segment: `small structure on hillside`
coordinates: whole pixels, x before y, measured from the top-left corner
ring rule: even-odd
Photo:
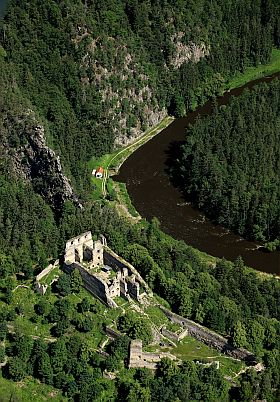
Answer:
[[[180,326],[180,329],[177,331],[175,332],[168,330],[164,325],[161,329],[161,334],[165,337],[174,342],[179,342],[183,339],[188,335],[188,328],[183,328],[183,330]]]
[[[35,288],[40,294],[44,295],[46,292],[48,287],[58,280],[59,276],[60,269],[59,268],[59,260],[57,260],[52,264],[51,264],[46,268],[39,274],[36,276],[35,281]]]
[[[98,241],[93,241],[91,232],[87,232],[83,234],[67,241],[65,249],[64,260],[65,269],[70,271],[76,267],[80,272],[86,289],[103,301],[110,307],[118,307],[113,298],[118,296],[122,296],[127,299],[132,298],[141,302],[147,293],[152,294],[148,286],[135,268],[111,250],[107,245],[106,238],[102,235]]]
[[[130,344],[129,361],[129,368],[143,368],[143,367],[151,369],[156,369],[158,363],[164,358],[168,358],[172,360],[176,360],[176,357],[171,354],[167,352],[157,352],[159,353],[144,352],[142,349],[142,340],[132,340]]]
[[[104,171],[103,167],[99,166],[101,167],[98,167],[95,173],[95,177],[98,178],[102,178],[104,173]]]

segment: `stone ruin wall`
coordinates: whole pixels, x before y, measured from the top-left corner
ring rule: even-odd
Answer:
[[[144,352],[142,348],[142,340],[132,340],[130,344],[129,361],[129,368],[143,368],[156,369],[158,363],[164,358],[168,358],[172,360],[176,360],[176,357],[171,354],[167,352],[154,353],[152,352]]]
[[[185,329],[178,334],[171,331],[163,327],[162,326],[161,331],[162,335],[169,339],[173,341],[178,342],[186,337],[188,334],[189,333],[188,328]]]
[[[103,264],[103,249],[106,242],[105,238],[102,236],[101,240],[96,240],[98,241],[93,242],[92,235],[90,231],[74,238],[70,239],[66,242],[65,251],[65,262],[70,263],[81,262],[85,259],[87,261],[91,261],[93,266],[98,266]]]
[[[107,247],[106,247],[103,254],[104,256],[104,263],[116,269],[127,269],[128,271],[128,275],[135,275],[136,280],[141,284],[149,296],[152,296],[152,292],[145,281],[134,267],[111,250]]]
[[[122,294],[126,297],[131,296],[140,302],[146,291],[151,292],[146,283],[135,268],[107,247],[107,243],[105,237],[101,235],[101,240],[93,241],[92,236],[90,231],[73,238],[68,240],[66,244],[64,257],[66,266],[74,266],[79,269],[85,282],[85,287],[94,294],[96,292],[98,297],[112,307],[117,305],[112,301],[115,296]],[[98,273],[90,272],[89,269],[102,265],[107,264],[117,271],[117,279],[110,283],[102,278]],[[140,294],[140,283],[145,291]],[[84,266],[83,261],[88,263],[87,267]]]
[[[87,269],[81,264],[76,262],[71,265],[72,268],[77,268],[79,271],[82,277],[84,285],[85,288],[92,294],[112,308],[116,308],[118,306],[117,305],[111,297],[110,297],[107,283],[100,278],[96,275],[87,271]]]
[[[232,357],[242,360],[255,365],[256,361],[253,354],[247,350],[242,348],[236,348],[228,343],[227,339],[208,329],[198,324],[191,320],[185,318],[169,311],[162,306],[159,306],[160,308],[171,321],[187,328],[188,330],[188,334],[196,339],[201,342],[222,352],[227,354]]]
[[[59,260],[57,260],[53,263],[55,264],[51,264],[38,274],[35,279],[35,290],[36,290],[42,295],[44,295],[46,293],[48,286],[49,285],[40,283],[41,280],[52,271],[59,265]],[[58,279],[56,278],[54,278],[50,285]]]

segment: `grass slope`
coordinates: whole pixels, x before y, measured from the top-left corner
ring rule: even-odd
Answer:
[[[262,77],[267,76],[280,71],[280,49],[273,49],[271,58],[270,63],[264,65],[260,65],[256,67],[247,67],[243,73],[238,73],[227,83],[226,89],[230,90],[235,88],[240,87],[251,81]]]
[[[0,402],[8,402],[12,401],[21,402],[29,402],[33,401],[40,402],[46,401],[59,402],[66,402],[68,399],[62,396],[62,392],[52,387],[45,384],[40,383],[39,381],[29,377],[19,382],[13,382],[0,377]]]

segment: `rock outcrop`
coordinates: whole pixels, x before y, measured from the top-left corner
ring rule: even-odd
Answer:
[[[185,34],[184,32],[179,32],[173,35],[171,39],[175,47],[175,51],[173,56],[171,60],[171,64],[177,69],[184,63],[188,62],[192,62],[196,63],[200,61],[200,59],[205,57],[209,55],[209,47],[207,47],[205,43],[197,44],[193,42],[185,43],[183,41]]]
[[[26,180],[31,181],[36,191],[43,196],[46,200],[56,211],[60,210],[66,200],[74,201],[78,206],[82,207],[77,197],[74,192],[70,182],[63,172],[59,156],[47,145],[44,127],[35,118],[33,112],[29,110],[24,114],[11,118],[7,118],[4,123],[7,131],[4,147],[6,155],[10,157],[12,168],[16,175]],[[17,138],[19,138],[19,143],[13,143],[13,130],[17,131]]]

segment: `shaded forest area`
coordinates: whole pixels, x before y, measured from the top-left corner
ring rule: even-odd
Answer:
[[[86,184],[86,163],[92,155],[100,155],[112,150],[116,138],[120,133],[115,131],[118,126],[117,121],[122,109],[128,120],[126,136],[131,135],[129,130],[139,120],[145,129],[145,115],[137,102],[137,94],[145,86],[149,87],[146,104],[151,93],[150,106],[179,115],[218,94],[223,88],[224,82],[237,71],[243,71],[245,67],[267,62],[270,58],[272,47],[280,45],[280,6],[278,1],[228,0],[223,2],[206,0],[195,1],[146,1],[130,0],[98,2],[84,1],[45,1],[33,0],[26,2],[11,0],[0,33],[1,43],[5,52],[4,60],[13,84],[3,91],[19,91],[43,123],[48,134],[49,145],[61,156],[64,169],[80,192]],[[183,47],[191,53],[194,46],[201,55],[193,62],[193,55],[179,66],[173,63]],[[123,104],[116,107],[113,114],[107,114],[117,101],[115,93],[135,89],[136,96],[132,99],[121,98]],[[131,74],[126,75],[124,60],[131,57],[134,61]],[[112,93],[110,97],[104,95],[103,80]],[[84,62],[88,54],[91,62]],[[89,52],[94,46],[94,54]]]
[[[280,47],[280,6],[277,0],[267,1],[149,1],[43,1],[33,0],[26,2],[12,0],[1,28],[0,67],[1,71],[0,126],[1,181],[0,186],[0,228],[1,340],[9,339],[7,376],[16,382],[28,374],[62,389],[66,395],[81,401],[96,399],[103,392],[112,399],[121,397],[128,401],[170,400],[173,396],[183,401],[188,399],[249,401],[254,397],[279,400],[279,301],[280,295],[279,282],[272,278],[259,278],[256,273],[246,270],[241,260],[233,264],[221,260],[215,268],[205,263],[191,247],[165,236],[159,229],[158,223],[132,225],[120,218],[106,202],[90,203],[87,162],[92,155],[100,155],[112,150],[117,136],[118,102],[114,97],[103,99],[101,89],[107,86],[121,92],[133,87],[139,93],[146,79],[151,95],[150,104],[179,116],[220,93],[227,79],[237,71],[268,61],[273,46]],[[265,373],[245,375],[233,396],[220,372],[186,363],[180,369],[168,362],[159,367],[154,377],[144,370],[135,371],[130,382],[103,379],[103,368],[115,370],[127,352],[127,342],[117,346],[113,358],[105,364],[85,349],[80,339],[63,338],[69,324],[69,306],[63,302],[63,293],[52,314],[52,322],[57,324],[58,343],[49,346],[39,340],[8,334],[7,324],[12,326],[16,315],[22,312],[9,311],[16,283],[27,283],[33,277],[35,268],[44,267],[48,260],[61,252],[67,239],[85,231],[104,234],[108,239],[110,246],[136,266],[155,292],[169,301],[172,309],[229,337],[235,345],[249,347],[266,365]],[[33,110],[39,123],[44,125],[48,143],[60,156],[64,170],[84,202],[85,210],[79,210],[70,202],[65,203],[60,217],[56,217],[34,186],[18,174],[13,158],[14,149],[24,141],[21,130],[14,129],[13,146],[7,147],[7,122],[12,114],[14,120],[28,109]],[[174,61],[178,48],[173,38],[182,31],[181,45],[204,45],[207,50],[197,63],[190,60],[175,68]],[[123,110],[129,117],[129,130],[139,118],[144,129],[145,117],[136,102],[123,102]],[[134,68],[127,81],[120,79],[121,67],[128,53],[134,58]],[[100,41],[95,54],[98,64],[83,65],[83,59],[97,37]],[[113,74],[104,78],[105,83],[96,79],[100,68]],[[47,320],[49,316],[41,305],[36,314]],[[127,50],[116,53],[115,41]],[[83,332],[89,322],[77,322]],[[115,120],[107,112],[114,106]]]
[[[263,84],[237,98],[232,98],[229,105],[215,109],[211,116],[199,120],[188,130],[185,143],[182,147],[182,155],[177,162],[181,185],[186,195],[212,219],[244,236],[265,242],[272,241],[267,245],[271,249],[279,245],[280,227],[280,134],[280,99],[279,94],[280,82],[277,80],[269,84]]]
[[[65,215],[56,220],[45,201],[34,193],[39,192],[36,183],[28,184],[15,167],[18,162],[14,151],[19,145],[24,146],[28,134],[20,125],[11,128],[6,126],[17,120],[30,109],[34,111],[38,123],[44,126],[48,143],[61,158],[62,166],[79,196],[84,202],[86,209],[90,208],[90,184],[87,162],[92,155],[100,155],[113,149],[116,134],[108,110],[115,101],[101,96],[102,81],[95,81],[99,71],[112,68],[110,77],[104,78],[104,85],[121,91],[125,88],[133,88],[138,92],[142,75],[146,76],[151,95],[151,101],[178,116],[220,92],[227,78],[248,66],[268,61],[271,53],[272,46],[280,44],[280,15],[278,2],[232,1],[221,2],[204,0],[198,3],[142,1],[77,2],[69,0],[62,2],[51,1],[45,2],[34,0],[23,2],[11,0],[1,27],[0,67],[1,104],[1,170],[2,174],[1,201],[1,251],[7,256],[12,256],[16,265],[21,261],[15,255],[17,250],[26,256],[22,261],[30,259],[29,265],[55,255],[57,250],[61,251],[65,237],[60,227]],[[209,51],[197,62],[188,60],[178,67],[173,66],[178,48],[172,37],[182,31],[181,46],[187,46],[191,43],[204,44]],[[135,60],[135,71],[125,80],[120,79],[116,72],[122,73],[121,61],[130,54]],[[103,41],[95,50],[96,62],[85,67],[82,61],[96,37]],[[125,110],[131,122],[140,109],[131,103],[131,108]],[[127,50],[117,51],[108,38],[113,38]],[[77,229],[84,225],[74,219],[73,226]],[[44,224],[36,224],[41,220],[44,215]],[[14,138],[7,137],[11,131]],[[43,184],[46,192],[46,179]],[[7,208],[7,199],[11,206]],[[73,206],[72,215],[76,214]]]

